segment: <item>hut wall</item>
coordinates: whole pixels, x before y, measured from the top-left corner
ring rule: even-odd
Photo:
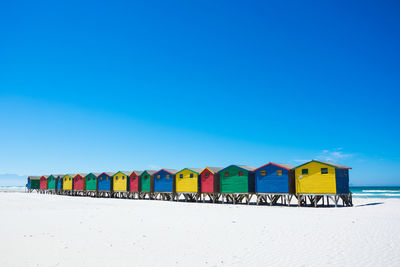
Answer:
[[[106,174],[101,174],[98,178],[98,190],[101,191],[111,191],[112,189],[111,177]]]
[[[311,162],[295,169],[296,189],[296,193],[308,193],[319,194],[317,193],[336,194],[335,168],[331,166],[317,162]],[[328,174],[321,174],[321,168],[328,168]],[[302,169],[308,169],[308,174],[306,175],[302,174]]]
[[[40,180],[40,189],[47,189],[47,179],[43,177],[41,177]]]
[[[71,178],[68,174],[67,176],[64,176],[63,179],[63,190],[72,190],[73,186],[73,181],[72,176]]]
[[[62,177],[57,177],[56,184],[57,184],[56,187],[57,185],[57,190],[62,190],[63,187],[62,182],[63,182]]]
[[[56,189],[56,177],[55,177],[52,175],[48,177],[48,189]]]
[[[174,192],[174,175],[164,170],[162,170],[154,174],[154,192]]]
[[[129,179],[130,179],[129,186],[129,190],[132,192],[138,192],[139,190],[139,180],[140,180],[138,176],[134,173],[132,173]]]
[[[336,168],[335,172],[336,182],[336,193],[339,194],[346,194],[350,192],[349,185],[349,170],[347,169],[340,169]]]
[[[84,190],[85,188],[85,178],[80,175],[76,175],[74,178],[74,190]]]
[[[219,192],[219,175],[220,174],[211,172],[209,169],[205,169],[200,175],[200,183],[201,181],[200,189],[202,193],[214,193]],[[207,174],[210,176],[206,177],[206,175]]]
[[[86,176],[85,190],[90,191],[96,191],[97,189],[97,179],[96,175],[92,174],[90,174]]]
[[[147,192],[151,192],[152,190],[152,186],[151,188],[152,182],[152,177],[146,170],[140,177],[140,191]]]
[[[221,193],[245,193],[254,192],[254,175],[253,173],[240,168],[235,166],[231,166],[219,172],[220,182],[220,189]],[[240,171],[242,175],[239,176]],[[228,173],[228,176],[225,174]]]
[[[255,191],[258,193],[289,193],[289,170],[286,169],[273,164],[269,164],[259,169],[255,173]],[[278,171],[282,171],[282,175],[278,175]],[[266,174],[265,176],[261,175],[264,170]]]
[[[187,192],[194,193],[199,192],[199,185],[198,174],[190,170],[186,169],[185,169],[175,174],[176,193],[177,192]],[[189,176],[193,175],[192,176],[192,177]]]
[[[119,172],[112,177],[113,183],[113,191],[127,191],[128,187],[128,179],[126,175],[120,172]]]

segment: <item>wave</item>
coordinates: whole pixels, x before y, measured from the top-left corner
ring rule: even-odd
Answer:
[[[385,196],[400,197],[400,194],[386,194],[388,193],[382,194],[370,194],[356,193],[351,194],[354,196],[371,196],[380,197]]]
[[[400,193],[400,190],[362,190],[362,192],[373,193]]]

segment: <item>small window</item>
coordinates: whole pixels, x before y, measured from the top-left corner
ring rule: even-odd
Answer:
[[[149,176],[144,176],[145,179],[149,178],[147,177]]]
[[[115,179],[118,180],[118,176],[115,176]]]
[[[179,174],[181,175],[178,177],[183,178],[183,174]]]
[[[103,179],[103,177],[100,177],[101,182]]]
[[[225,172],[224,175],[225,177],[229,177],[229,172]]]
[[[160,175],[157,175],[157,179],[160,179]]]
[[[88,179],[89,182],[91,178],[90,177],[86,178]]]
[[[266,176],[266,171],[264,170],[262,171],[261,172],[261,176]]]
[[[109,177],[107,175],[106,180],[109,180]]]
[[[321,168],[321,174],[328,174],[328,168]]]
[[[210,177],[210,173],[205,173],[205,178],[209,178]]]
[[[167,173],[166,178],[169,179],[170,177],[169,173],[168,175]]]
[[[194,176],[192,172],[190,175],[190,178],[193,178]]]
[[[243,176],[243,172],[241,170],[238,174],[238,176]]]
[[[84,178],[80,177],[80,181],[81,180]]]
[[[277,170],[277,176],[282,176],[282,170]]]
[[[126,179],[125,178],[125,176],[122,176],[122,180]]]
[[[136,178],[136,176],[134,176],[133,175],[132,180],[135,180]]]
[[[71,178],[68,179],[71,181]]]
[[[308,175],[308,169],[302,169],[302,175]]]

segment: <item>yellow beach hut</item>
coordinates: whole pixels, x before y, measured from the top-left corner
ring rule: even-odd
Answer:
[[[351,194],[349,188],[349,167],[331,162],[314,160],[293,168],[295,171],[295,179],[296,195],[300,196],[299,201],[300,206],[304,201],[306,205],[307,197],[308,197],[312,204],[317,205],[318,201],[322,199],[323,204],[324,200],[323,196],[327,196],[327,202],[329,205],[329,199],[333,199],[336,206],[338,200],[341,198],[346,206],[351,206]]]
[[[200,181],[199,177],[202,169],[194,168],[185,168],[176,173],[175,177],[176,181],[175,180],[176,190],[176,200],[179,200],[180,196],[183,195],[186,201],[198,201],[200,194]]]
[[[128,182],[130,175],[133,172],[125,171],[119,171],[112,176],[113,188],[113,197],[125,197],[125,199],[128,195]]]
[[[63,194],[70,195],[72,195],[73,185],[73,177],[76,175],[69,174],[67,174],[62,177],[63,182],[62,184],[63,188]]]

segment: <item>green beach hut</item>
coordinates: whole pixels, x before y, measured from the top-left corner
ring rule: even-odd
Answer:
[[[85,176],[86,183],[85,184],[86,195],[94,197],[97,196],[97,180],[98,176],[102,173],[89,173],[89,174]]]
[[[139,189],[140,193],[139,194],[139,198],[143,199],[147,197],[150,199],[152,199],[152,195],[154,182],[154,176],[153,176],[156,171],[154,170],[146,170],[140,175],[139,182]]]

